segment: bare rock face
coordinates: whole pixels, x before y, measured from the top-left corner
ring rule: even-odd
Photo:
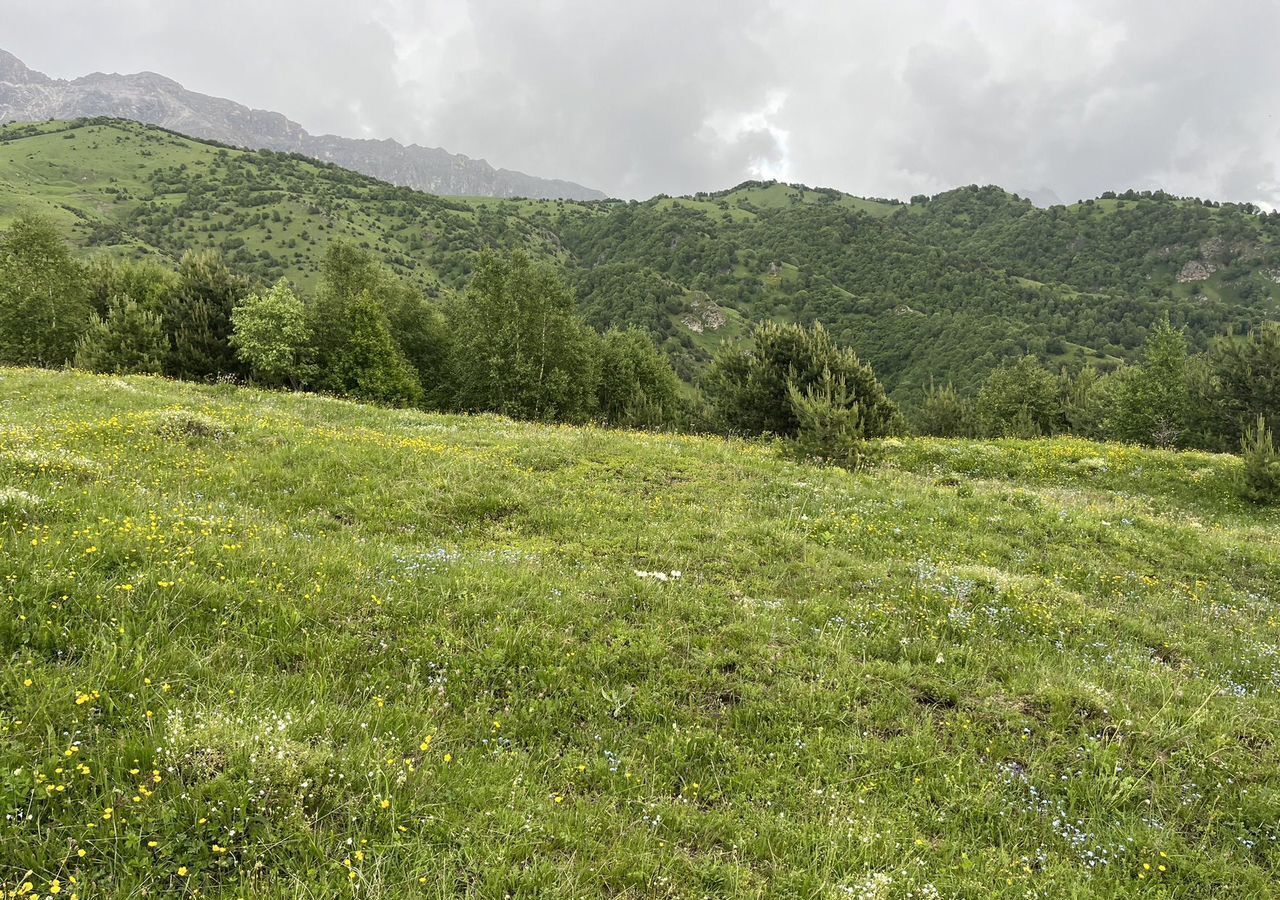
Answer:
[[[12,55],[0,49],[0,122],[101,117],[123,118],[159,126],[191,136],[247,148],[299,153],[389,182],[437,194],[583,200],[604,199],[604,193],[567,181],[545,179],[491,166],[488,162],[434,148],[400,144],[392,140],[362,140],[330,135],[313,135],[280,113],[252,109],[231,101],[189,91],[171,79],[149,72],[126,75],[96,73],[70,81],[52,79],[30,69]]]
[[[1180,283],[1193,283],[1207,281],[1218,268],[1216,263],[1199,260],[1192,260],[1185,264],[1179,272],[1176,280]]]
[[[703,293],[699,293],[692,296],[689,306],[689,311],[681,319],[681,323],[695,333],[702,333],[708,330],[715,331],[725,325],[727,318],[722,308]]]

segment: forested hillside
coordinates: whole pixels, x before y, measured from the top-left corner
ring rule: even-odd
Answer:
[[[635,202],[512,201],[434,197],[292,155],[240,151],[125,122],[95,120],[0,128],[0,224],[23,210],[51,214],[84,247],[176,259],[185,249],[219,248],[234,268],[265,283],[286,276],[307,288],[317,281],[324,248],[339,237],[367,250],[434,297],[464,286],[480,249],[519,250],[564,267],[587,321],[599,328],[634,326],[650,331],[685,379],[698,381],[718,346],[742,335],[753,320],[819,322],[873,365],[895,398],[919,402],[931,382],[973,391],[998,364],[1030,352],[1052,368],[1111,367],[1135,359],[1153,324],[1164,316],[1186,332],[1193,351],[1229,329],[1241,333],[1280,314],[1280,215],[1245,206],[1133,193],[1043,210],[995,187],[967,187],[907,203],[856,198],[836,191],[755,182],[721,193]]]
[[[706,293],[750,319],[822,321],[839,339],[855,347],[900,395],[918,396],[932,379],[970,388],[1003,359],[1030,352],[1054,364],[1111,366],[1134,355],[1152,324],[1166,314],[1199,348],[1225,329],[1244,331],[1280,310],[1280,215],[1261,215],[1253,208],[1138,195],[1041,210],[997,188],[964,188],[904,205],[855,200],[839,193],[773,185],[750,185],[726,193],[614,207],[607,216],[575,219],[566,229],[566,243],[582,266],[629,263]]]

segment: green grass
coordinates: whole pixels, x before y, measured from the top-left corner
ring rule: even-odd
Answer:
[[[164,894],[213,897],[954,897],[1268,897],[1280,872],[1279,654],[1280,521],[1235,499],[1238,459],[1059,440],[1030,442],[886,441],[884,467],[862,475],[794,465],[767,445],[385,410],[327,399],[130,378],[0,369],[0,634],[6,662],[0,677],[0,889],[110,898]]]

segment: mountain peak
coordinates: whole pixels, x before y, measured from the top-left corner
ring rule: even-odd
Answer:
[[[0,48],[0,83],[5,83],[22,85],[33,84],[46,84],[51,82],[48,76],[30,69],[22,61],[12,54]]]
[[[406,146],[390,139],[372,140],[311,134],[281,113],[254,109],[232,101],[187,90],[174,80],[158,73],[115,74],[95,73],[69,81],[55,80],[32,70],[11,54],[0,49],[0,122],[107,117],[133,120],[199,138],[246,148],[298,153],[395,184],[435,194],[582,200],[605,199],[604,193],[571,182],[541,178],[493,166],[486,161],[415,145]]]

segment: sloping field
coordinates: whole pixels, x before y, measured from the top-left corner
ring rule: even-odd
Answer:
[[[1280,869],[1280,611],[1280,523],[1234,500],[1237,459],[1058,440],[1034,442],[890,441],[885,468],[859,475],[784,462],[769,446],[391,411],[318,398],[129,378],[0,369],[0,889],[46,896],[363,897],[950,897],[1269,896]]]

